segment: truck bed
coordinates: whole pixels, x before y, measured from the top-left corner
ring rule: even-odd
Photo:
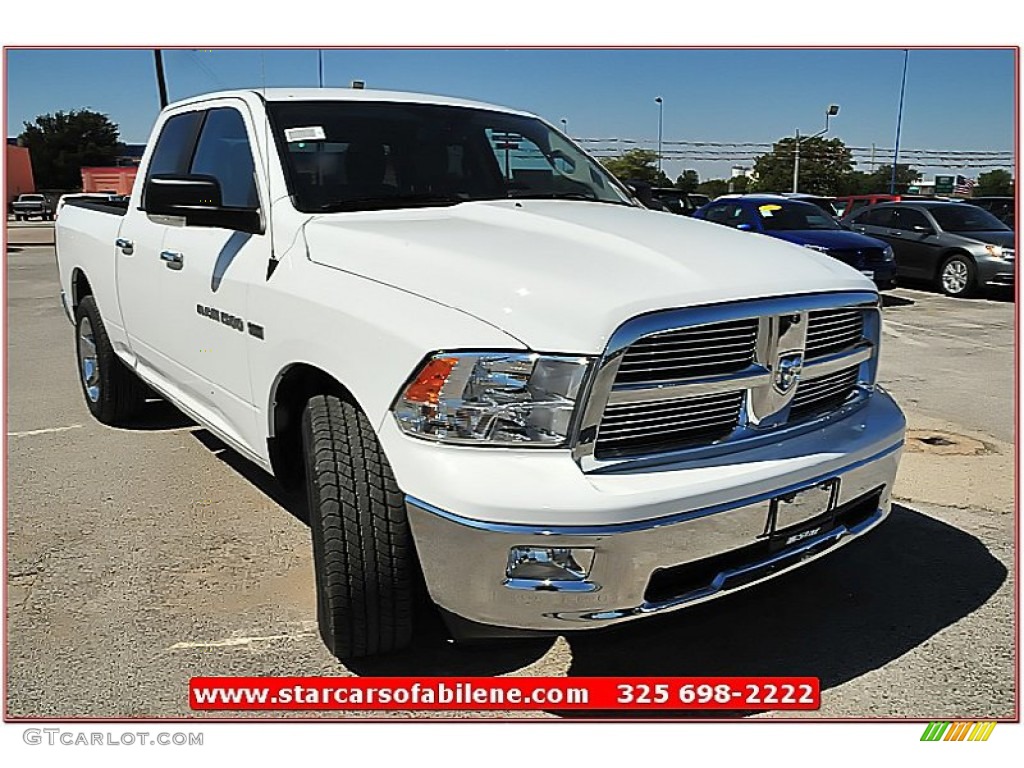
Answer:
[[[84,208],[90,210],[122,216],[126,214],[129,204],[129,197],[125,197],[117,199],[109,200],[84,198],[71,198],[66,201],[64,205]]]

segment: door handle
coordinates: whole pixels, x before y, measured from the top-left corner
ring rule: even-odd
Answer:
[[[167,268],[174,270],[181,270],[183,266],[183,256],[180,252],[166,251],[162,251],[160,254],[160,258],[164,261]]]
[[[115,243],[116,247],[120,249],[125,255],[131,255],[133,252],[133,241],[125,238],[116,238]]]

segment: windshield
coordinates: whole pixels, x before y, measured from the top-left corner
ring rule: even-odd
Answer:
[[[950,232],[993,231],[1001,231],[1010,229],[986,210],[972,205],[957,204],[933,207],[928,209],[942,230]]]
[[[42,195],[32,194],[24,194],[19,197],[19,202],[37,202],[45,200]]]
[[[517,198],[567,199],[633,205],[627,193],[602,167],[553,128],[534,118],[478,109],[400,102],[315,101],[270,103],[268,107],[278,144],[282,149],[290,191],[296,208],[305,212],[345,211],[455,204],[466,201]]]
[[[812,230],[836,230],[840,228],[833,218],[816,205],[806,203],[784,202],[773,202],[757,205],[757,211],[765,231]]]

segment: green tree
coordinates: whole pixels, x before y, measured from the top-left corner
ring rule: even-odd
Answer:
[[[676,188],[686,193],[696,192],[700,182],[699,176],[696,170],[686,169],[681,175],[677,177],[675,184]]]
[[[865,193],[889,193],[891,188],[892,172],[892,164],[879,166],[876,170],[869,174],[867,180],[868,188]],[[909,187],[921,179],[921,173],[907,164],[896,164],[896,177],[895,194],[903,194],[907,192]]]
[[[870,182],[871,174],[863,171],[854,171],[843,176],[840,180],[834,194],[839,195],[857,195],[868,194],[872,191]]]
[[[747,193],[751,187],[751,179],[743,175],[738,176],[734,176],[727,180],[728,190],[733,193],[742,194]]]
[[[117,155],[119,131],[117,126],[106,115],[86,109],[37,116],[33,123],[24,123],[25,128],[19,137],[20,143],[29,149],[36,185],[42,189],[76,189],[81,187],[81,167],[112,165]]]
[[[1014,180],[1007,170],[996,169],[979,175],[977,184],[973,191],[974,196],[1014,196]]]
[[[829,139],[814,137],[800,140],[799,191],[825,195],[834,194],[844,176],[852,173],[854,164],[851,152],[839,138]],[[795,138],[783,138],[774,144],[772,151],[758,156],[753,166],[757,176],[756,191],[767,192],[781,192],[792,190],[795,153]]]
[[[672,186],[671,180],[661,171],[657,167],[658,155],[655,151],[643,149],[633,149],[626,151],[621,157],[605,158],[601,160],[604,167],[621,181],[628,181],[635,180],[645,182],[656,187],[667,187]]]
[[[709,179],[699,184],[697,188],[697,192],[706,195],[712,199],[727,193],[729,186],[728,181],[721,179]]]

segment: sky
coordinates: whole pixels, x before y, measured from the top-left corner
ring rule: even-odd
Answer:
[[[657,144],[659,112],[655,97],[663,98],[663,149],[683,148],[670,142],[773,142],[798,130],[805,136],[823,129],[827,105],[838,104],[841,112],[830,122],[829,137],[840,137],[848,146],[866,148],[857,154],[859,170],[870,170],[870,146],[877,145],[876,162],[890,162],[895,139],[904,50],[598,49],[533,49],[445,50],[331,49],[323,51],[324,86],[347,86],[356,78],[373,88],[424,92],[477,99],[535,112],[556,125],[564,119],[573,138],[619,138]],[[1013,49],[910,50],[900,145],[903,150],[946,150],[960,152],[1013,152],[1015,133],[1016,66]],[[101,111],[119,125],[123,142],[144,144],[159,110],[152,50],[7,50],[7,133],[15,137],[36,115],[86,107]],[[163,53],[170,100],[226,88],[318,85],[319,71],[317,50],[168,49]],[[677,160],[667,156],[663,166],[672,178],[685,168],[696,168],[702,179],[727,177],[733,164],[752,165],[751,159]],[[969,167],[957,157],[931,164],[915,163],[928,180],[936,173],[962,172],[973,177],[993,167],[1012,165],[1005,157],[986,167]],[[729,147],[727,152],[745,154],[762,151]],[[630,146],[604,142],[586,147]]]

